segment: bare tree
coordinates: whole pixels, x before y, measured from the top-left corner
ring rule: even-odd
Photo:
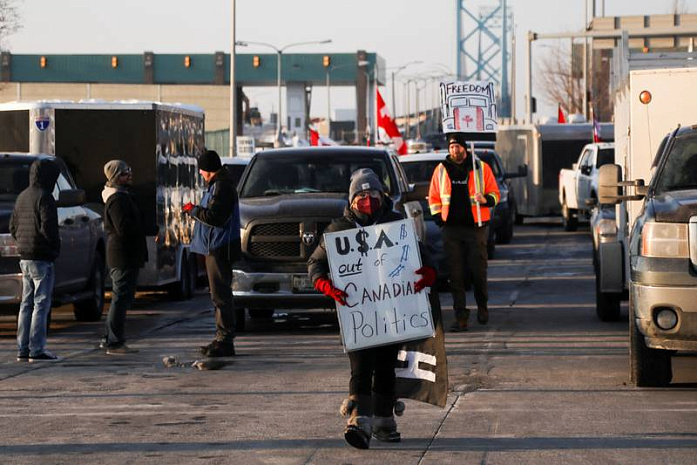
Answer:
[[[20,19],[19,12],[15,0],[0,0],[0,49],[5,49],[6,41],[9,36],[21,28],[19,21]]]
[[[559,104],[566,114],[583,113],[583,101],[584,83],[582,77],[577,77],[572,74],[572,66],[569,52],[561,47],[551,48],[551,53],[540,61],[538,68],[540,72],[539,84],[542,91],[544,100],[553,105]],[[589,78],[589,104],[598,119],[602,121],[609,121],[612,116],[612,105],[608,94],[609,80],[608,70],[597,67]],[[591,89],[597,90],[593,93]]]

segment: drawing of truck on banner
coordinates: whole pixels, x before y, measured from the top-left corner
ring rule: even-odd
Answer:
[[[497,116],[493,82],[450,82],[441,84],[441,103],[443,116],[442,120],[443,132],[497,132]]]

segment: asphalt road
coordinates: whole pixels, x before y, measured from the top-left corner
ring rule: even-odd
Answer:
[[[445,409],[408,400],[405,415],[398,419],[403,440],[400,444],[372,443],[370,451],[359,451],[344,444],[338,408],[346,394],[349,375],[348,360],[342,351],[334,316],[329,314],[303,318],[281,318],[261,324],[236,339],[238,354],[216,370],[201,370],[191,365],[199,359],[195,349],[213,336],[213,312],[205,290],[190,302],[172,302],[157,294],[142,294],[128,319],[129,344],[141,351],[128,356],[108,356],[96,348],[103,323],[75,323],[68,307],[56,309],[48,347],[64,359],[52,364],[15,363],[14,321],[9,317],[0,322],[0,463],[199,464],[304,464],[308,463],[483,464],[697,464],[697,357],[674,357],[675,381],[668,389],[637,389],[628,383],[628,321],[613,323],[601,323],[595,317],[590,235],[587,230],[567,234],[552,219],[518,226],[512,244],[497,247],[497,258],[490,262],[490,324],[482,327],[473,322],[470,332],[445,335],[451,389]],[[451,297],[442,293],[446,325],[452,318]],[[162,358],[175,357],[176,366],[164,367]]]

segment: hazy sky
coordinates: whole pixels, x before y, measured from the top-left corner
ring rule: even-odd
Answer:
[[[262,41],[279,47],[296,42],[332,39],[330,44],[299,47],[288,51],[314,53],[352,53],[360,49],[378,53],[385,59],[388,70],[419,59],[425,64],[411,66],[399,74],[400,78],[429,76],[456,68],[456,0],[236,0],[236,40]],[[40,53],[53,54],[141,53],[146,50],[158,53],[212,53],[216,51],[230,52],[230,0],[49,0],[16,0],[21,16],[22,29],[7,40],[6,45],[13,54]],[[507,0],[514,15],[518,39],[518,115],[523,114],[522,100],[524,92],[524,38],[528,30],[539,32],[577,31],[583,28],[585,0]],[[676,9],[683,13],[697,13],[697,0],[605,0],[605,16],[657,14],[673,13]],[[265,117],[276,104],[276,89],[269,87],[248,90],[252,105],[258,105]],[[332,88],[331,100],[333,109],[355,107],[355,90]],[[312,101],[312,116],[326,116],[326,89],[321,87],[314,90]],[[464,0],[465,5],[473,11],[498,2]],[[269,53],[269,48],[238,48],[239,53]],[[403,108],[402,84],[397,83],[397,113]],[[390,86],[380,89],[389,105],[391,93]],[[546,105],[541,109],[548,114],[557,107]]]

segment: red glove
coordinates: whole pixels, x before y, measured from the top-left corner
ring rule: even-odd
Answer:
[[[415,282],[414,290],[418,293],[426,287],[430,287],[435,284],[437,275],[435,269],[431,267],[427,266],[423,266],[416,270],[415,273],[422,276],[422,278]]]
[[[330,297],[342,305],[347,305],[345,298],[349,297],[347,293],[333,286],[332,280],[325,278],[320,278],[315,281],[314,286],[315,289],[327,296]]]
[[[190,213],[193,209],[195,206],[193,203],[189,202],[182,207],[182,211],[185,213]]]

